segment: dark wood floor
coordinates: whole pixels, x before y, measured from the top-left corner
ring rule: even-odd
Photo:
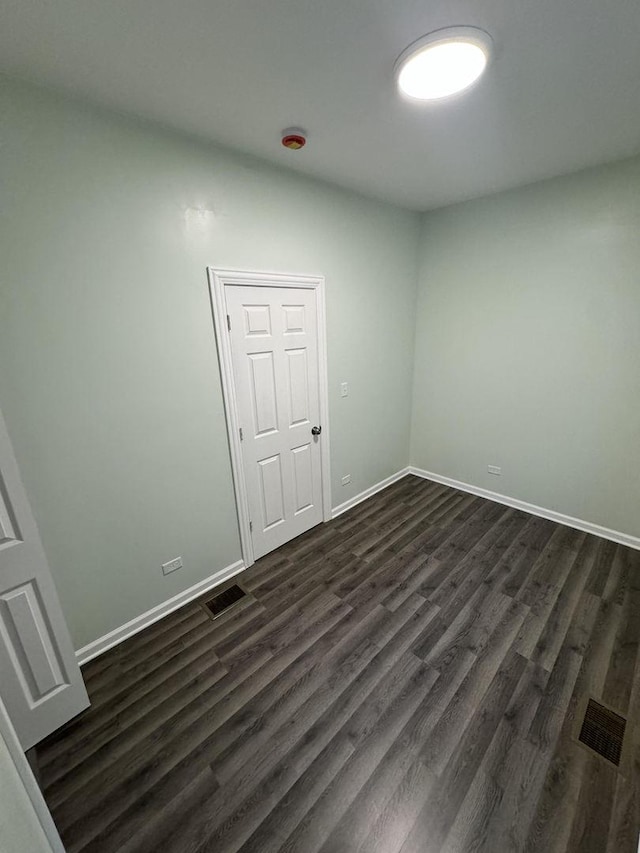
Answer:
[[[445,851],[625,853],[636,850],[639,827],[640,681],[637,668],[640,632],[640,552],[432,483],[409,476],[329,524],[317,528],[255,564],[239,579],[251,595],[213,622],[197,603],[182,609],[84,667],[93,707],[38,748],[45,794],[68,851],[163,851],[233,853],[430,853]],[[576,743],[576,729],[590,695],[629,718],[619,768]]]

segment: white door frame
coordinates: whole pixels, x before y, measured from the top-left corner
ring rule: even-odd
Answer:
[[[52,853],[66,853],[50,812],[24,753],[17,735],[1,698],[0,699],[0,732],[5,742],[29,801],[35,817],[40,824],[51,849]]]
[[[208,275],[226,419],[243,560],[247,568],[255,562],[250,526],[248,495],[244,473],[239,433],[239,421],[233,373],[231,344],[227,320],[227,312],[225,286],[243,286],[309,289],[315,291],[317,324],[320,422],[322,426],[321,455],[322,502],[323,522],[331,520],[331,498],[327,350],[326,334],[324,277],[233,270],[208,267]]]

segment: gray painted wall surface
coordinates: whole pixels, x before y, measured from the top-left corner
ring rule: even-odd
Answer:
[[[417,315],[411,461],[419,467],[639,537],[640,531],[640,158],[437,211],[424,217]],[[502,466],[502,476],[488,474],[487,465]]]
[[[207,265],[326,275],[333,504],[338,504],[405,466],[408,456],[419,217],[118,115],[97,111],[5,78],[0,80],[0,186],[2,203],[0,305],[0,401],[76,646],[86,644],[238,559],[240,553],[221,391],[205,270]],[[185,568],[164,578],[160,563],[181,554]],[[340,399],[339,382],[349,381],[350,397]],[[345,473],[353,475],[350,487],[340,485]]]

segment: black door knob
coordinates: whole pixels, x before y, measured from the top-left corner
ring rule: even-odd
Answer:
[[[322,427],[320,426],[315,426],[311,428],[311,433],[313,436],[317,436],[321,434]]]

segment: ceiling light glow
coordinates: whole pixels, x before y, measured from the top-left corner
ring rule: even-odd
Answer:
[[[398,87],[403,94],[411,98],[421,100],[435,100],[444,98],[467,89],[482,75],[489,61],[491,48],[491,37],[482,30],[470,27],[456,27],[437,31],[414,42],[401,55],[396,63],[395,71]]]

